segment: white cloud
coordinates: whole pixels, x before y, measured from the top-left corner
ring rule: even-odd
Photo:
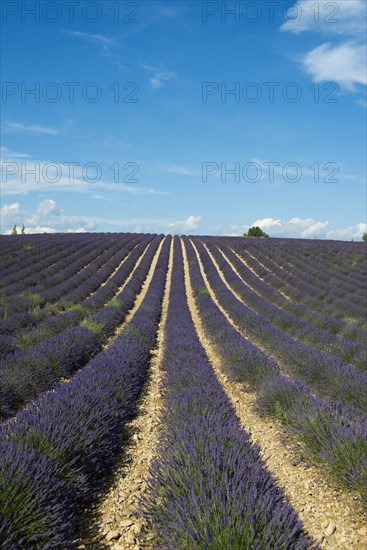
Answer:
[[[25,234],[31,234],[47,232],[47,233],[66,232],[85,232],[96,229],[98,222],[94,218],[81,216],[68,216],[64,215],[62,210],[53,199],[47,199],[40,202],[34,211],[22,210],[19,202],[5,205],[1,208],[1,223],[3,228],[6,227],[5,234],[10,234],[14,224],[19,225],[25,223]]]
[[[49,226],[44,226],[38,225],[33,227],[29,227],[25,226],[25,234],[30,234],[49,233],[56,233],[58,230],[56,228]],[[5,233],[9,234],[9,230]]]
[[[238,226],[234,225],[230,226],[229,233],[234,236],[239,236],[247,232],[248,228],[254,226],[258,226],[266,232],[272,237],[297,238],[303,238],[308,239],[316,237],[319,239],[333,239],[348,240],[352,239],[360,240],[363,234],[367,229],[367,224],[363,223],[358,223],[353,226],[345,228],[336,228],[331,226],[330,222],[326,221],[320,221],[309,218],[304,218],[294,217],[287,221],[269,217],[258,219],[249,225]]]
[[[337,81],[347,89],[353,89],[355,84],[367,85],[366,62],[366,53],[365,46],[351,43],[344,43],[338,46],[333,46],[329,43],[324,44],[307,53],[304,59],[304,65],[305,69],[312,77],[314,82],[327,81]]]
[[[307,228],[303,230],[301,234],[301,238],[311,238],[318,235],[328,229],[329,225],[329,222],[325,221],[327,222],[319,222],[311,223]]]
[[[276,233],[303,238],[311,238],[323,232],[329,226],[329,222],[322,222],[314,220],[310,218],[303,219],[296,217],[285,222],[279,219],[275,220],[272,218],[266,218],[257,220],[251,225],[258,226],[265,230],[273,231]]]
[[[312,78],[314,82],[327,81],[337,81],[345,90],[354,91],[357,85],[367,85],[366,48],[366,28],[367,2],[363,0],[320,0],[313,2],[306,0],[298,0],[289,13],[290,18],[281,27],[281,31],[287,31],[297,34],[304,31],[311,31],[320,33],[324,35],[343,37],[343,42],[337,43],[325,42],[307,53],[303,57],[303,68]]]
[[[309,0],[298,0],[287,12],[288,18],[281,27],[281,31],[288,31],[295,34],[298,34],[304,31],[310,31],[314,30],[320,32],[340,34],[352,36],[365,33],[366,9],[366,4],[365,0],[324,0],[317,0],[317,2],[313,2]]]
[[[10,224],[14,225],[14,223],[19,223],[20,219],[21,219],[20,206],[19,202],[15,202],[17,203],[7,204],[2,207],[1,206],[0,216],[2,224]]]
[[[356,103],[362,107],[362,108],[367,109],[367,101],[365,99],[361,99],[361,98],[356,101]]]
[[[12,122],[7,123],[7,127],[13,131],[19,132],[34,133],[50,135],[57,135],[59,130],[50,127],[46,127],[39,124],[28,124]]]
[[[173,222],[168,225],[170,231],[183,233],[181,232],[188,232],[199,229],[201,218],[201,216],[199,216],[189,215],[185,220],[181,221],[177,221]]]
[[[38,206],[37,211],[40,215],[46,215],[56,211],[57,210],[57,206],[56,201],[55,201],[51,199],[47,199],[45,200],[40,202]]]
[[[176,75],[172,72],[164,69],[142,64],[142,68],[153,74],[150,80],[151,85],[153,89],[157,89],[161,88],[164,84],[164,82],[173,79]]]
[[[258,220],[257,220],[251,225],[262,227],[260,228],[265,229],[282,226],[283,221],[282,223],[280,219],[276,220],[272,218],[266,218]]]
[[[327,234],[327,238],[333,239],[348,240],[352,238],[360,241],[361,236],[367,231],[367,223],[360,223],[353,226],[341,229],[330,229]]]

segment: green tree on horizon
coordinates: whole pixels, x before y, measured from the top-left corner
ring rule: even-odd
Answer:
[[[269,235],[263,231],[260,227],[256,226],[254,226],[249,228],[248,232],[243,235],[245,237],[269,237]]]

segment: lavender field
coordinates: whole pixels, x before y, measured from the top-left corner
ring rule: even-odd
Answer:
[[[365,243],[297,239],[225,237],[184,237],[131,233],[1,235],[0,375],[0,545],[1,549],[146,548],[187,549],[267,549],[366,548],[367,472],[367,247]],[[138,488],[117,490],[130,477]],[[135,433],[130,426],[140,417],[140,427]]]

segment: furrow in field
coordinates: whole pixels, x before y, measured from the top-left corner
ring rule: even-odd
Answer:
[[[231,316],[229,311],[224,308],[219,302],[213,289],[208,279],[203,266],[197,249],[191,238],[190,241],[195,251],[197,257],[200,270],[207,289],[212,300],[223,315],[230,324],[243,338],[248,340],[266,355],[275,361],[284,375],[288,377],[286,366],[279,362],[276,356],[274,355],[257,340],[253,338],[253,334],[246,334],[242,328],[238,326]],[[225,285],[240,302],[241,300],[235,293],[223,278],[216,262],[209,251],[207,251],[222,280]]]
[[[23,355],[18,355],[4,370],[4,374],[0,384],[0,418],[5,419],[10,417],[41,394],[48,391],[58,382],[67,382],[97,353],[99,348],[106,349],[131,319],[139,307],[145,296],[155,269],[164,240],[162,239],[154,253],[153,259],[145,269],[144,282],[135,284],[132,278],[143,259],[149,259],[146,255],[149,244],[135,265],[134,270],[119,292],[118,297],[126,295],[127,303],[121,304],[121,308],[109,307],[103,308],[91,318],[98,321],[102,320],[105,333],[98,336],[90,330],[82,326],[73,327],[49,339],[46,348],[44,342],[24,351]],[[52,372],[49,367],[50,353],[55,364]],[[70,354],[67,338],[74,346],[74,353]],[[28,368],[31,360],[36,365],[37,369]],[[130,283],[128,290],[125,286]],[[76,353],[78,358],[74,359]]]
[[[24,349],[36,344],[47,338],[59,333],[66,329],[81,323],[85,319],[94,313],[114,298],[114,295],[97,306],[90,306],[90,302],[97,298],[102,288],[108,284],[114,276],[118,270],[120,270],[129,259],[134,250],[139,246],[138,242],[132,249],[128,251],[105,281],[98,285],[96,289],[86,294],[85,292],[77,297],[74,304],[67,307],[63,306],[61,312],[57,306],[57,302],[51,310],[47,313],[47,317],[43,318],[34,326],[20,330],[15,339],[19,347],[14,349]],[[62,298],[67,300],[70,304],[74,301],[67,296]],[[85,309],[78,310],[79,306],[85,307]],[[96,274],[92,274],[90,278],[94,278]],[[104,268],[103,265],[96,273]],[[78,293],[78,290],[74,290],[73,293]],[[127,244],[125,250],[129,250]],[[58,322],[59,324],[55,329],[55,326]],[[5,360],[6,356],[1,358]]]
[[[35,283],[33,275],[33,285],[27,287],[24,292],[30,294],[32,298],[24,299],[17,295],[11,301],[11,310],[6,313],[6,318],[0,321],[2,330],[8,334],[13,333],[22,328],[28,325],[34,325],[35,321],[47,317],[54,309],[58,310],[62,309],[62,303],[69,298],[72,302],[76,294],[78,293],[77,289],[88,285],[88,280],[92,280],[96,273],[102,269],[104,264],[109,261],[113,255],[109,250],[103,252],[102,248],[97,246],[98,255],[93,252],[93,243],[88,247],[92,249],[87,256],[91,260],[86,267],[79,270],[69,268],[76,265],[81,267],[83,263],[83,258],[81,259],[79,254],[77,259],[72,263],[60,270],[56,270],[51,275],[46,268],[44,276],[48,275],[46,287],[40,283],[40,272]],[[118,249],[118,244],[114,243],[113,250]],[[54,278],[56,285],[50,283]],[[14,314],[9,316],[9,312]]]
[[[257,272],[247,263],[246,259],[241,256],[231,247],[230,248],[230,249],[234,255],[238,258],[238,260],[242,262],[246,268],[250,270],[259,280],[263,280],[259,276]],[[273,287],[268,283],[264,283],[269,286],[274,293],[278,293],[284,298],[288,301],[291,302],[295,303],[294,300],[282,291]],[[218,247],[222,254],[227,260],[228,262],[228,259],[223,251],[220,247]],[[257,292],[255,288],[251,286],[246,282],[254,292]],[[266,268],[262,264],[262,267]]]
[[[324,330],[342,340],[346,340],[351,343],[356,342],[365,346],[367,345],[367,332],[356,328],[352,329],[349,324],[334,315],[328,314],[323,311],[316,311],[315,302],[309,301],[303,304],[306,295],[301,293],[298,289],[295,297],[289,297],[270,282],[265,282],[259,273],[251,268],[259,283],[259,293],[266,299],[268,295],[267,287],[274,297],[272,303],[279,305],[277,294],[281,294],[285,299],[280,307],[304,320],[308,321],[317,329]],[[231,251],[239,263],[249,269],[250,267],[247,260],[232,249]],[[280,279],[275,275],[271,274],[273,282]]]
[[[326,303],[314,297],[313,295],[302,290],[302,281],[298,280],[298,287],[296,279],[292,276],[285,281],[277,274],[272,270],[272,266],[276,270],[283,270],[282,267],[275,265],[265,265],[260,259],[255,257],[248,251],[245,252],[271,277],[272,282],[265,281],[264,276],[255,271],[260,280],[276,289],[283,294],[290,301],[296,304],[300,304],[310,309],[312,316],[313,312],[317,316],[327,316],[330,323],[335,326],[338,331],[343,330],[349,339],[349,334],[357,331],[360,342],[366,342],[366,332],[360,328],[354,329],[350,326],[357,323],[357,319],[347,316],[348,314],[341,308],[336,308],[330,303]],[[248,266],[245,257],[237,253],[238,258]],[[279,283],[287,288],[287,291],[281,291],[278,286]],[[285,276],[290,274],[284,271]],[[278,284],[273,284],[275,280]]]
[[[151,352],[152,358],[149,371],[149,376],[143,389],[136,417],[127,424],[126,428],[133,435],[119,464],[114,472],[112,485],[99,504],[93,515],[96,522],[100,525],[98,534],[93,537],[84,537],[81,542],[88,548],[98,548],[100,543],[117,550],[133,548],[137,545],[142,545],[147,549],[150,545],[149,540],[155,536],[146,529],[144,520],[137,518],[135,513],[136,499],[144,493],[146,488],[145,478],[147,478],[149,463],[155,454],[155,450],[160,419],[162,374],[160,367],[164,351],[164,334],[167,317],[168,302],[171,285],[173,258],[173,240],[172,240],[166,281],[165,292],[162,304],[162,313],[158,328],[156,347]]]
[[[183,250],[185,273],[185,280],[189,305],[194,324],[201,342],[212,364],[215,371],[234,407],[243,428],[251,434],[252,439],[260,445],[268,467],[278,483],[284,490],[290,502],[303,521],[308,532],[320,542],[322,548],[344,550],[349,547],[358,550],[365,549],[364,541],[365,531],[365,517],[355,495],[351,493],[342,492],[327,481],[317,468],[299,460],[299,456],[292,448],[282,444],[286,435],[281,425],[275,420],[267,420],[258,416],[254,411],[256,399],[255,395],[242,391],[243,385],[229,380],[223,371],[223,360],[218,352],[217,344],[209,338],[201,320],[195,301],[191,284],[190,273],[185,244]],[[200,262],[200,258],[195,249],[201,272],[205,281],[205,274]],[[328,536],[328,528],[332,531],[332,526],[336,526],[335,532]],[[214,303],[221,309],[214,296],[210,293]]]
[[[61,275],[66,271],[69,273],[71,267],[75,267],[70,276],[68,273],[68,278],[72,276],[76,275],[85,269],[89,264],[98,259],[103,252],[97,253],[97,254],[93,251],[97,250],[98,251],[101,244],[105,243],[107,245],[108,241],[105,239],[98,239],[97,243],[93,244],[89,243],[82,247],[73,263],[67,265],[60,271],[53,273],[52,278],[56,278]],[[19,282],[7,286],[4,290],[2,291],[8,293],[9,289],[12,295],[15,292],[20,291],[24,292],[26,288],[25,282],[29,279],[34,278],[34,273],[32,273],[26,278],[21,278]],[[91,257],[90,261],[88,257],[87,263],[83,265],[83,260],[80,256],[81,252],[85,249],[89,252],[85,255]],[[46,266],[42,271],[38,273],[38,277],[42,274],[46,275],[48,270],[52,267],[56,266]],[[17,289],[17,285],[25,288]],[[10,288],[13,286],[14,288]]]
[[[253,312],[243,303],[241,299],[224,278],[220,268],[210,252],[207,252],[201,241],[196,240],[195,249],[206,253],[208,261],[204,269],[208,274],[208,282],[218,279],[213,290],[223,304],[224,300],[228,300],[228,308],[232,318],[241,328],[240,332],[251,340],[267,355],[275,359],[278,364],[282,366],[284,372],[299,380],[303,380],[312,387],[314,392],[326,399],[329,403],[334,404],[338,401],[351,406],[351,416],[359,417],[361,411],[366,413],[367,401],[367,394],[365,389],[367,384],[367,375],[352,365],[344,363],[340,359],[300,341],[288,335],[268,321],[264,317]],[[243,315],[247,319],[245,324]]]
[[[170,240],[166,240],[157,263],[149,273],[150,285],[142,290],[144,297],[129,324],[119,333],[111,346],[101,352],[67,384],[59,384],[53,391],[39,397],[28,411],[23,411],[0,430],[0,446],[4,459],[0,465],[0,482],[9,497],[9,503],[0,498],[0,540],[6,548],[52,548],[56,550],[76,548],[77,522],[81,512],[81,505],[85,507],[101,488],[104,478],[111,471],[117,454],[125,443],[126,434],[123,429],[127,421],[135,415],[137,402],[149,371],[150,351],[155,348],[168,265]]]
[[[274,304],[267,296],[263,297],[261,292],[253,289],[245,276],[240,274],[233,262],[236,262],[236,257],[229,252],[230,258],[210,243],[201,242],[205,249],[216,262],[217,269],[220,273],[222,280],[226,280],[234,295],[251,310],[270,322],[285,334],[296,340],[323,351],[339,358],[342,362],[352,364],[362,371],[366,369],[367,347],[360,343],[350,342],[335,336],[324,330],[316,328],[312,323],[299,317],[295,314],[288,311],[278,303]],[[238,278],[233,278],[234,273]]]
[[[251,257],[259,262],[266,269],[272,271],[275,269],[280,270],[284,274],[285,284],[293,286],[297,288],[302,285],[307,285],[311,295],[314,299],[316,292],[317,298],[322,295],[323,299],[326,292],[330,301],[331,298],[336,304],[338,309],[342,309],[346,307],[351,310],[354,310],[363,316],[366,312],[365,307],[360,308],[360,300],[362,299],[355,296],[350,300],[347,295],[338,295],[341,289],[323,281],[322,278],[323,272],[321,271],[317,277],[308,273],[304,265],[299,265],[283,260],[283,265],[275,264],[274,260],[268,260],[270,266],[267,268],[258,258],[249,253]],[[325,301],[322,305],[329,305],[329,302]]]

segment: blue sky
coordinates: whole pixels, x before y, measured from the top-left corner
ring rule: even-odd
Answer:
[[[2,213],[1,233],[9,232],[14,223],[26,225],[26,232],[91,231],[130,231],[227,235],[241,235],[250,225],[260,225],[272,236],[345,239],[359,238],[366,229],[366,74],[365,40],[366,4],[364,0],[319,0],[235,2],[166,1],[34,2],[2,2]]]

